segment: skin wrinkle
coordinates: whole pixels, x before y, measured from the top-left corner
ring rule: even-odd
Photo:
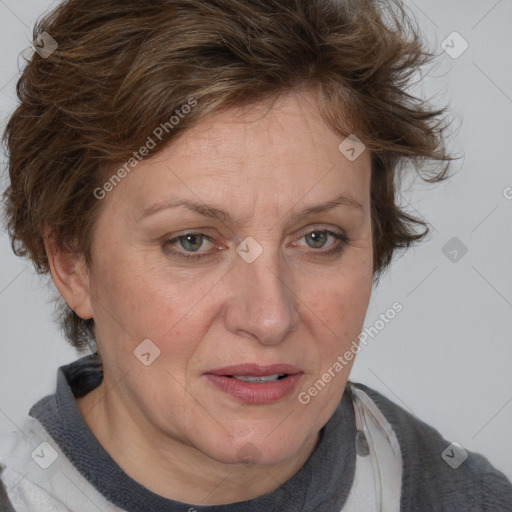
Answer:
[[[370,203],[370,156],[367,151],[352,163],[337,150],[341,140],[323,123],[315,107],[315,95],[302,92],[285,95],[266,116],[260,116],[258,107],[228,110],[195,127],[159,155],[158,162],[144,161],[111,192],[99,217],[95,232],[94,270],[84,276],[85,292],[90,294],[90,312],[96,323],[98,346],[105,369],[102,385],[76,401],[85,421],[103,447],[127,474],[158,495],[187,503],[222,504],[250,499],[274,490],[302,467],[318,442],[318,431],[326,424],[340,400],[352,365],[345,367],[306,407],[296,399],[299,393],[308,389],[350,345],[362,328],[372,288],[372,249]],[[306,373],[294,393],[273,404],[246,405],[213,387],[202,374],[208,370],[242,362],[292,363]],[[245,223],[232,227],[181,208],[160,212],[136,224],[137,213],[170,193],[191,200],[219,204]],[[193,264],[164,252],[161,241],[185,232],[204,232],[228,248]],[[344,228],[350,240],[339,255],[322,258],[301,238],[317,225],[335,232]],[[349,193],[363,205],[364,212],[344,206],[295,223],[288,215],[291,211],[327,202],[341,193]],[[264,249],[258,259],[249,265],[235,253],[236,241],[251,235]],[[147,337],[160,348],[161,355],[150,367],[143,367],[132,352]],[[250,467],[240,462],[239,451],[249,442],[256,446],[262,457]],[[338,242],[329,237],[325,247],[330,248]],[[209,252],[213,244],[206,243],[200,252]],[[223,171],[213,180],[216,167]],[[205,161],[210,163],[209,170],[203,171]],[[111,388],[93,409],[93,404]]]

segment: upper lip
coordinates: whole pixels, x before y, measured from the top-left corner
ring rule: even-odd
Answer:
[[[285,364],[275,364],[263,366],[250,363],[234,365],[218,369],[210,370],[205,373],[209,374],[227,376],[253,376],[258,377],[277,374],[296,374],[302,371],[293,365]]]

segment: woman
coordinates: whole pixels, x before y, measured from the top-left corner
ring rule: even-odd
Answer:
[[[22,431],[4,437],[1,450],[2,510],[143,511],[289,511],[508,510],[512,499],[512,484],[481,456],[450,444],[438,432],[366,386],[348,382],[373,284],[390,264],[394,251],[423,237],[412,229],[423,222],[402,212],[394,201],[394,181],[402,162],[432,159],[442,164],[432,182],[446,178],[449,159],[442,143],[442,111],[429,109],[405,90],[411,76],[429,58],[399,3],[381,6],[368,1],[254,0],[166,1],[68,0],[36,27],[36,51],[18,83],[19,103],[4,132],[9,155],[10,184],[5,195],[7,225],[16,254],[28,256],[41,273],[49,273],[63,300],[63,329],[75,348],[94,352],[58,370],[56,394],[36,402]]]

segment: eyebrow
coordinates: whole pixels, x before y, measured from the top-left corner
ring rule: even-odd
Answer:
[[[163,210],[184,207],[203,216],[212,218],[227,222],[234,223],[234,217],[226,211],[212,206],[183,199],[168,199],[156,203],[144,209],[141,216],[136,220],[139,222],[145,218]],[[339,206],[345,206],[354,209],[358,209],[364,213],[364,209],[361,203],[349,196],[342,194],[332,200],[325,203],[305,208],[294,216],[298,220],[320,213],[330,210]]]

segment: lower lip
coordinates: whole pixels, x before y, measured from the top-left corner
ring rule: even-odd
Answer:
[[[276,402],[293,392],[304,373],[297,373],[276,381],[256,383],[252,383],[225,376],[209,374],[205,375],[216,387],[229,394],[247,403],[262,404],[267,404]]]

